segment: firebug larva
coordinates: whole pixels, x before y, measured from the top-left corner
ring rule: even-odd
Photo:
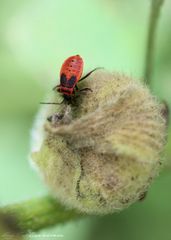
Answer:
[[[75,91],[79,92],[88,90],[93,91],[89,88],[86,88],[79,90],[77,84],[79,82],[85,79],[86,78],[93,72],[100,68],[96,68],[91,71],[81,78],[83,70],[83,66],[84,64],[83,59],[78,55],[74,55],[76,56],[72,56],[66,59],[62,65],[60,72],[60,84],[54,87],[53,90],[56,90],[62,94],[63,94],[64,100],[61,102],[67,101],[68,103],[71,102],[72,97],[75,96]],[[61,104],[59,103],[40,103],[43,104]]]

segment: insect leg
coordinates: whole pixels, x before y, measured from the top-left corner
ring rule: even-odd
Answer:
[[[63,101],[59,103],[51,102],[40,102],[40,104],[50,104],[59,105],[63,103],[64,103],[65,100],[63,100]]]
[[[94,91],[90,88],[87,88],[79,89],[77,85],[75,87],[77,92],[85,92],[89,91],[93,92]]]
[[[82,88],[84,89],[80,89],[79,92],[87,92],[88,91],[92,92],[94,91],[90,88]]]
[[[75,85],[76,90],[79,91],[79,89],[77,85]]]
[[[77,85],[75,86],[77,94],[79,92],[87,92],[88,91],[92,92],[94,91],[90,88],[87,88],[79,89]],[[75,93],[75,88],[74,90],[74,95]]]
[[[56,90],[56,88],[57,88],[61,85],[56,85],[55,88],[54,86],[52,90]]]

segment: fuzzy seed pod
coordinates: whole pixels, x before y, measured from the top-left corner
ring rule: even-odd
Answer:
[[[147,190],[152,180],[159,172],[162,161],[161,154],[165,142],[166,132],[166,120],[162,112],[162,106],[151,94],[148,89],[130,78],[123,75],[109,73],[105,71],[99,70],[94,73],[86,80],[78,84],[79,88],[87,87],[92,89],[92,92],[83,93],[76,97],[71,105],[50,105],[43,107],[38,116],[33,133],[32,163],[36,166],[54,195],[69,208],[75,208],[82,212],[93,214],[105,214],[121,210],[140,199]],[[62,97],[56,92],[51,95],[50,101],[55,102],[60,102]]]

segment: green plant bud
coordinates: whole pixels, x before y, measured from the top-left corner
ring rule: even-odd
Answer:
[[[74,98],[72,104],[50,105],[44,106],[38,115],[33,132],[32,163],[36,166],[55,197],[68,207],[77,209],[82,212],[90,214],[105,214],[122,210],[141,198],[148,188],[153,179],[159,172],[162,164],[161,155],[166,139],[166,119],[162,113],[162,104],[159,104],[154,96],[152,96],[148,88],[128,77],[119,74],[98,70],[83,82],[77,83],[80,89],[86,87],[91,88],[92,92],[85,92]],[[47,101],[57,102],[61,102],[62,96],[54,91]]]

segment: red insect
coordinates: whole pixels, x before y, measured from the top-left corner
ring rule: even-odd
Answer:
[[[57,90],[59,92],[63,94],[64,100],[70,102],[73,96],[75,96],[76,91],[77,92],[89,90],[92,91],[90,88],[86,88],[79,90],[77,84],[79,82],[86,78],[93,72],[100,68],[96,68],[91,71],[83,77],[81,78],[83,70],[83,64],[84,66],[83,59],[78,55],[74,55],[76,56],[72,56],[66,59],[63,64],[60,71],[60,84],[54,87],[53,90]],[[44,104],[61,104],[59,103],[41,103]]]

